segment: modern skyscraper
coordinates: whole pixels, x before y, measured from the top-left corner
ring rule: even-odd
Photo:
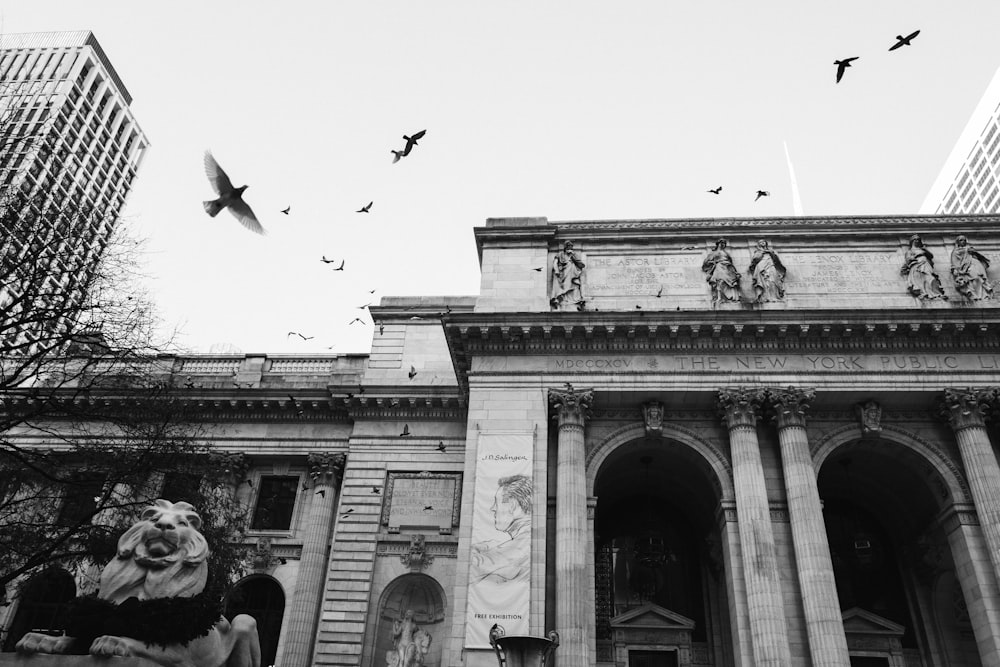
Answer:
[[[921,214],[976,214],[997,213],[1000,209],[1000,69],[998,69],[957,141],[920,209]]]
[[[79,302],[114,229],[148,144],[130,109],[131,96],[92,32],[86,31],[0,35],[0,270],[6,278],[0,289],[0,301],[10,302],[17,290],[24,292],[29,284],[34,293],[48,300],[48,294],[58,295],[62,304]],[[53,320],[63,319],[67,308],[62,307]],[[38,332],[50,327],[39,324]]]

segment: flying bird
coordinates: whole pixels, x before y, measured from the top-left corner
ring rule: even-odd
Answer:
[[[698,249],[698,246],[684,246],[679,249],[681,250],[693,250]]]
[[[322,262],[327,264],[334,263],[337,261],[333,259],[327,259],[324,254],[321,259]]]
[[[835,60],[834,63],[837,67],[836,81],[838,84],[841,80],[847,67],[850,67],[852,62],[858,59],[860,57],[853,57],[842,60]]]
[[[289,206],[284,209],[281,210],[281,213],[288,215],[290,211],[290,206]]]
[[[359,322],[363,324],[364,324],[364,322],[361,318],[357,318],[358,317],[355,318],[349,322],[349,325],[353,325],[355,322]]]
[[[443,442],[444,441],[439,441],[439,442],[436,448],[437,450],[438,451],[443,453],[446,452],[446,447]]]
[[[410,435],[410,431],[408,425],[409,424],[404,424],[404,427],[402,432],[399,437],[409,436]]]
[[[433,511],[433,506],[429,505],[425,506],[424,505],[423,511]]]
[[[898,35],[896,36],[897,42],[887,50],[892,51],[901,47],[911,45],[912,40],[920,33],[920,30],[917,30],[905,37]]]
[[[343,271],[345,266],[346,260],[347,259],[343,260],[342,260],[339,266],[333,269],[335,271]]]
[[[301,333],[293,331],[288,332],[288,333],[286,337],[288,337],[292,335],[296,335],[298,336],[303,340],[310,340],[316,337],[312,336],[306,336]]]
[[[716,188],[707,190],[707,192],[717,195],[721,193],[722,187],[723,186],[719,186]]]
[[[305,482],[303,482],[301,486],[302,491],[308,490],[308,484]]]
[[[417,374],[417,369],[416,371],[415,366],[411,365],[411,368],[408,373],[408,377],[412,380]]]
[[[215,217],[222,209],[227,208],[240,223],[248,229],[259,234],[267,234],[251,209],[242,198],[242,194],[248,186],[244,185],[238,188],[234,187],[230,179],[215,160],[210,151],[206,151],[204,157],[204,164],[208,178],[213,188],[219,196],[214,200],[203,202],[204,209],[211,217]]]
[[[380,488],[376,486],[372,486],[374,487],[371,487],[371,493],[376,494],[380,494]]]
[[[355,212],[359,213],[369,213],[371,208],[373,204],[373,202],[369,202],[368,204],[364,206],[360,209]]]
[[[398,162],[401,158],[405,155],[403,151],[397,151],[393,150],[390,152],[394,155],[393,162],[394,163]]]
[[[313,495],[320,495],[325,498],[326,489],[320,489]]]
[[[758,190],[756,194],[755,201],[759,200],[762,197],[770,196],[770,195],[769,191]]]
[[[534,271],[539,272],[543,271],[543,267],[536,267],[532,269]]]
[[[403,156],[408,156],[414,146],[418,145],[418,140],[423,138],[426,133],[426,130],[422,130],[410,136],[403,135],[403,139],[407,142],[402,153]]]
[[[253,487],[253,483],[252,479],[247,478],[249,479],[244,480],[248,487]]]
[[[661,285],[656,295],[656,298],[660,298],[662,297],[663,287],[662,285]]]

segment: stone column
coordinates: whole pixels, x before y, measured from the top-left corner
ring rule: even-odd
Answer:
[[[805,411],[815,395],[813,389],[788,388],[769,391],[778,431],[798,577],[802,595],[809,646],[813,667],[848,667],[850,662],[827,536],[813,463],[805,428]]]
[[[988,549],[995,576],[1000,577],[1000,468],[985,427],[984,416],[997,396],[997,389],[970,389],[960,390],[946,389],[942,403],[942,414],[947,417],[954,432],[977,513]]]
[[[592,574],[588,569],[587,500],[585,460],[584,421],[593,397],[593,390],[577,391],[569,383],[565,390],[549,390],[549,401],[558,422],[558,441],[556,495],[556,546],[555,550],[556,602],[556,628],[560,636],[560,648],[557,660],[562,664],[585,667],[593,664],[591,628],[594,609],[587,593],[592,589]]]
[[[304,493],[312,493],[307,526],[303,534],[304,538],[295,590],[289,611],[283,655],[280,664],[284,667],[307,667],[311,664],[315,634],[320,608],[320,598],[325,586],[325,574],[328,557],[327,549],[330,544],[334,512],[338,488],[345,462],[345,455],[322,452],[308,455],[309,474],[312,480],[311,488]]]
[[[957,507],[948,508],[940,524],[947,537],[958,581],[967,606],[982,665],[1000,665],[1000,609],[997,604],[1000,594],[987,551],[973,507]],[[924,554],[924,562],[935,561]]]
[[[756,430],[756,424],[764,390],[735,388],[719,390],[719,404],[729,431],[738,521],[754,660],[755,667],[786,667],[792,663],[777,564],[775,543],[766,491],[766,487]]]

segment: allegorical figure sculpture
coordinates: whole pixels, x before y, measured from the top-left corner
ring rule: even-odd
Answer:
[[[200,532],[201,518],[190,503],[159,500],[143,511],[139,519],[118,541],[116,556],[103,570],[97,595],[79,597],[70,604],[65,636],[55,637],[29,632],[16,645],[17,652],[56,654],[86,652],[96,656],[137,656],[166,667],[259,667],[261,658],[256,623],[250,615],[238,615],[230,622],[221,615],[219,599],[205,592],[209,547]]]
[[[942,298],[946,298],[939,277],[934,271],[933,254],[925,248],[919,235],[914,234],[910,238],[909,247],[905,254],[901,274],[906,278],[908,290],[913,297],[927,300]]]
[[[563,249],[556,254],[553,261],[551,279],[550,304],[555,309],[576,308],[579,303],[583,302],[582,285],[583,272],[585,265],[578,252],[574,250],[573,242],[567,240],[564,244]]]
[[[990,264],[988,259],[968,244],[967,238],[963,235],[959,235],[955,241],[955,247],[951,254],[951,273],[954,279],[957,291],[968,299],[976,301],[992,298],[994,289],[992,282],[988,279],[987,270]]]
[[[786,270],[779,257],[769,246],[768,241],[762,239],[757,242],[750,264],[750,269],[757,302],[765,302],[780,301],[784,299],[784,281]]]
[[[413,619],[414,613],[412,609],[407,609],[402,617],[393,621],[393,648],[387,652],[386,659],[387,667],[421,667],[424,663],[431,641],[431,635],[419,627]]]
[[[711,288],[713,306],[726,302],[738,302],[740,298],[739,280],[740,276],[734,265],[732,258],[726,250],[727,244],[726,239],[718,239],[715,244],[714,249],[708,253],[703,262],[702,269]]]

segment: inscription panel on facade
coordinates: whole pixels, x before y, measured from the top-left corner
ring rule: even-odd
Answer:
[[[453,527],[458,526],[461,491],[461,473],[399,473],[389,472],[386,488],[386,498],[381,519],[382,523],[391,532],[398,532],[402,528],[433,528],[444,534],[451,533]]]
[[[903,248],[878,251],[862,249],[837,252],[804,252],[777,248],[786,269],[785,288],[789,297],[815,295],[880,295],[907,296],[905,282],[900,274],[904,256]],[[585,294],[590,298],[635,296],[690,297],[703,298],[707,293],[705,277],[701,267],[708,250],[699,248],[686,254],[629,254],[588,256]],[[751,288],[749,272],[750,249],[730,248],[736,268],[742,275],[741,283],[745,291]],[[935,270],[942,279],[950,283],[948,253],[938,252],[935,257]],[[1000,305],[999,301],[982,305]]]
[[[787,270],[785,286],[789,293],[797,292],[835,294],[894,294],[906,287],[899,273],[903,260],[901,252],[804,253],[783,253],[783,260]]]
[[[586,292],[589,297],[604,297],[646,295],[656,294],[661,287],[665,296],[704,296],[707,288],[701,269],[704,253],[687,255],[608,255],[588,258]]]
[[[560,372],[664,372],[775,373],[876,372],[884,373],[903,372],[928,373],[984,372],[1000,370],[1000,354],[850,354],[690,354],[620,355],[554,355],[543,357],[481,357],[474,360],[473,370],[477,372],[529,371]]]

